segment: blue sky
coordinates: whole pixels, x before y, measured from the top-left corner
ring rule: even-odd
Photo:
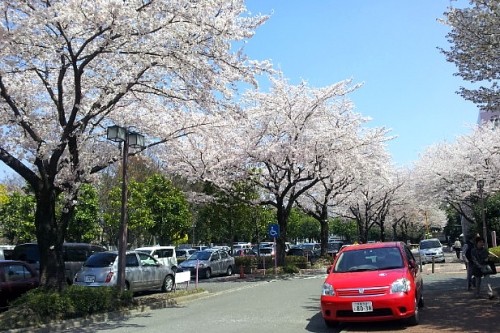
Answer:
[[[453,142],[456,137],[470,132],[470,126],[477,122],[478,108],[455,93],[461,85],[467,85],[458,77],[453,75],[456,71],[455,65],[447,62],[436,47],[450,48],[445,36],[450,28],[438,22],[450,4],[450,0],[308,0],[246,0],[247,8],[253,13],[271,14],[271,18],[257,30],[256,34],[245,46],[246,53],[253,59],[270,59],[294,85],[304,79],[312,86],[321,87],[349,78],[365,85],[350,96],[356,106],[356,111],[373,119],[370,125],[388,127],[396,138],[387,145],[396,165],[410,165],[426,147],[439,142]],[[451,2],[455,7],[468,5],[468,1]]]

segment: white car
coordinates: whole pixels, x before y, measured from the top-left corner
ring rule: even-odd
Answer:
[[[436,262],[445,263],[445,258],[442,245],[438,238],[432,238],[430,239],[425,239],[420,241],[419,246],[419,251],[420,259],[422,264]]]
[[[176,250],[174,246],[162,246],[156,245],[158,246],[150,246],[137,248],[134,250],[147,253],[157,259],[161,263],[171,268],[175,272],[177,269],[178,265],[176,253]]]

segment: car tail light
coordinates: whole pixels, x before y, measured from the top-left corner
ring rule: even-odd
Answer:
[[[114,274],[113,272],[109,272],[106,277],[105,282],[105,283],[109,283],[111,280]]]

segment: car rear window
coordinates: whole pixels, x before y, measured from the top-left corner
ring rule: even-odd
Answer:
[[[88,258],[86,262],[85,261],[84,266],[89,267],[107,267],[112,266],[115,261],[117,254],[113,253],[96,253]]]
[[[210,257],[212,253],[207,251],[199,251],[194,253],[187,259],[192,260],[206,260],[210,259]]]

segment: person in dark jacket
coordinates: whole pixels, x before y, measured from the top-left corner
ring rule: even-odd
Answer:
[[[489,253],[485,246],[485,241],[483,237],[476,237],[476,243],[475,247],[471,250],[472,269],[472,273],[475,277],[476,283],[476,296],[480,296],[481,281],[484,274],[481,272],[481,267],[488,264],[488,259]]]
[[[471,254],[472,250],[475,246],[474,241],[474,237],[476,236],[468,236],[464,245],[462,248],[462,259],[465,264],[467,275],[467,290],[471,290],[473,288],[471,287],[476,287],[475,280],[475,279],[472,273],[472,261]]]

